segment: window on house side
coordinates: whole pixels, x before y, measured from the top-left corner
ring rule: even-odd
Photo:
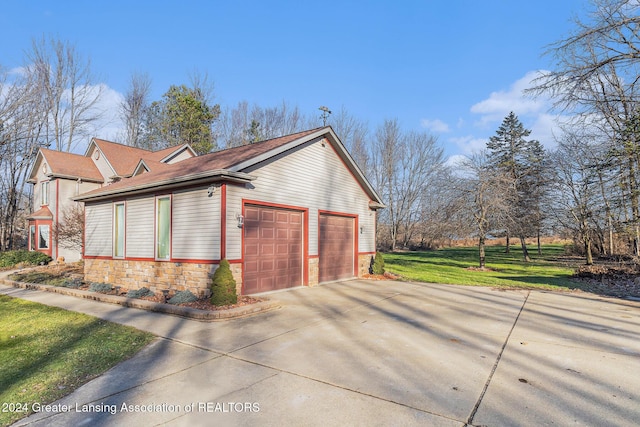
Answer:
[[[38,233],[39,237],[38,242],[38,249],[49,249],[49,243],[50,229],[49,225],[42,225],[38,226]]]
[[[42,182],[41,191],[41,205],[48,205],[49,203],[49,183],[47,180],[46,182]]]
[[[156,204],[157,205],[156,212],[156,259],[170,259],[170,245],[171,223],[171,201],[170,197],[162,197],[157,199]]]
[[[119,203],[114,206],[114,257],[120,258],[124,257],[125,243],[125,207],[124,203]]]
[[[29,230],[29,250],[34,251],[36,248],[36,226],[34,225],[30,225]]]

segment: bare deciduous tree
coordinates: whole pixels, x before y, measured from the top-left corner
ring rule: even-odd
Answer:
[[[278,137],[303,130],[305,125],[304,116],[297,106],[291,108],[284,100],[279,106],[264,108],[257,105],[250,107],[247,101],[241,101],[234,109],[224,109],[217,129],[218,135],[222,142],[223,147],[228,148],[249,144],[259,141]]]
[[[148,108],[151,85],[151,80],[148,74],[132,74],[127,91],[120,106],[120,115],[125,127],[125,143],[130,146],[141,147],[141,137],[143,129],[145,109]]]
[[[71,43],[43,37],[42,39],[33,41],[31,50],[27,54],[27,69],[34,74],[38,89],[42,91],[42,99],[48,111],[45,136],[47,144],[52,145],[59,151],[71,151],[78,138],[85,138],[90,125],[96,122],[100,117],[101,112],[96,109],[96,105],[102,93],[102,86],[94,84],[90,60],[84,60]]]
[[[10,73],[3,70],[0,86],[0,250],[12,249],[17,246],[16,236],[24,234],[21,226],[18,222],[22,212],[29,210],[29,201],[25,194],[25,181],[33,160],[41,143],[48,112],[45,103],[41,101],[43,95],[36,76],[25,67],[20,73]]]
[[[396,120],[387,120],[377,130],[372,156],[373,177],[374,183],[388,207],[380,214],[380,223],[387,228],[390,248],[394,251],[399,244],[406,248],[418,232],[417,228],[423,212],[420,202],[424,193],[435,179],[439,171],[444,168],[443,149],[438,146],[436,138],[424,132],[411,132],[403,134]]]
[[[621,173],[621,185],[627,187],[627,196],[623,201],[629,217],[629,223],[632,227],[634,254],[640,256],[640,182],[636,178],[640,172],[640,128],[634,124],[637,120],[640,103],[640,36],[638,30],[640,23],[640,4],[634,0],[593,0],[591,12],[586,20],[576,19],[573,33],[553,45],[547,53],[555,60],[554,69],[538,78],[531,92],[535,94],[549,94],[554,97],[556,108],[573,113],[574,124],[596,128],[609,139],[611,152],[617,153],[617,166]]]
[[[595,230],[595,224],[597,213],[602,211],[602,204],[598,194],[597,179],[598,159],[594,158],[590,145],[575,135],[566,133],[552,156],[554,175],[555,210],[559,221],[567,228],[575,231],[576,237],[583,243],[586,264],[590,266],[593,262],[592,242]]]
[[[466,215],[470,223],[474,225],[478,240],[479,260],[479,268],[484,269],[486,265],[485,245],[488,234],[501,224],[509,219],[510,211],[509,207],[514,202],[515,194],[512,178],[508,172],[502,169],[493,167],[492,163],[487,158],[485,151],[467,159],[465,166],[470,175],[457,180],[458,194],[464,201]]]
[[[54,223],[52,230],[54,238],[62,247],[69,249],[81,251],[84,243],[84,221],[85,219],[84,208],[80,203],[76,203],[63,210],[61,221]]]
[[[368,133],[368,128],[367,123],[360,120],[349,113],[344,106],[337,113],[333,113],[329,119],[329,123],[345,145],[357,164],[366,176],[370,176],[370,158],[367,141]]]

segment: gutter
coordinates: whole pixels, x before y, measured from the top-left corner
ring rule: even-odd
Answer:
[[[91,192],[71,198],[75,201],[79,201],[83,202],[110,199],[115,196],[126,195],[134,195],[148,192],[154,189],[171,189],[197,184],[208,184],[221,181],[245,184],[258,178],[255,176],[240,172],[233,172],[222,169],[202,172],[140,184],[122,187],[110,190],[108,186],[101,189],[102,191],[95,193]],[[127,182],[125,180],[120,182]]]

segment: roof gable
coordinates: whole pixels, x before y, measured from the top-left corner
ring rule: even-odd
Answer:
[[[45,175],[52,177],[75,179],[81,179],[85,181],[97,182],[102,183],[104,178],[91,159],[81,155],[42,148],[40,148],[29,177],[29,182],[35,182],[38,167],[42,164],[46,164],[47,169]]]
[[[95,146],[101,153],[113,172],[114,176],[124,178],[130,177],[138,172],[141,159],[148,163],[169,163],[181,161],[185,158],[196,157],[195,151],[186,143],[178,146],[174,146],[156,151],[152,151],[136,147],[129,146],[97,138],[93,138],[85,154],[86,157],[90,157]]]
[[[84,157],[90,157],[96,147],[104,158],[113,172],[113,175],[119,177],[130,177],[138,164],[140,159],[147,155],[152,154],[152,152],[144,149],[129,146],[96,138],[92,138]]]
[[[254,178],[249,174],[251,167],[287,152],[308,142],[323,138],[327,138],[347,167],[363,189],[379,208],[383,206],[380,198],[346,150],[344,146],[330,127],[324,127],[305,131],[248,145],[228,149],[187,159],[175,164],[166,164],[143,162],[150,172],[140,173],[143,166],[138,161],[132,172],[136,169],[137,175],[112,184],[77,197],[76,200],[104,199],[111,196],[146,190],[170,185],[175,186],[198,180],[230,179],[239,182],[247,182]]]
[[[192,148],[189,144],[186,143],[181,145],[167,148],[153,153],[153,157],[149,157],[150,159],[158,161],[162,163],[167,163],[171,164],[180,161],[197,156],[197,154]]]

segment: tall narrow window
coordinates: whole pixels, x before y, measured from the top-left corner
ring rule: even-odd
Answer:
[[[156,225],[157,229],[156,236],[156,259],[170,259],[170,246],[171,224],[171,201],[170,197],[162,197],[157,199],[157,206]]]
[[[45,181],[47,182],[42,182],[41,189],[41,205],[48,205],[49,203],[49,181]]]
[[[50,228],[49,225],[39,225],[38,228],[38,232],[39,236],[38,241],[38,249],[49,249]]]
[[[35,251],[36,247],[36,226],[34,225],[30,225],[29,230],[29,250],[34,251]]]
[[[119,203],[114,205],[114,257],[120,258],[124,257],[125,243],[125,203]]]

